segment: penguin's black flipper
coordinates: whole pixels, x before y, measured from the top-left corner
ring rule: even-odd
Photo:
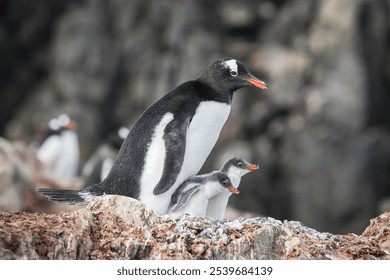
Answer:
[[[80,195],[80,190],[57,189],[44,188],[40,188],[39,190],[38,188],[38,192],[47,197],[51,200],[54,201],[70,204],[72,205],[86,203],[85,199]]]
[[[159,182],[154,189],[153,192],[154,195],[158,195],[165,192],[174,184],[183,164],[186,145],[186,137],[187,129],[189,124],[189,120],[183,122],[179,118],[172,121],[165,127],[163,139],[165,144],[166,155],[164,165],[163,172],[161,178]]]

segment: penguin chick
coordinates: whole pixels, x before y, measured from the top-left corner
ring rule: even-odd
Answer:
[[[225,162],[219,171],[226,173],[230,179],[234,188],[238,189],[241,179],[241,177],[250,172],[259,169],[259,165],[252,164],[243,159],[235,157]],[[209,203],[207,207],[206,215],[211,217],[215,219],[223,219],[226,207],[230,196],[231,196],[231,192],[221,192],[210,199]]]
[[[221,172],[213,172],[203,175],[193,176],[182,183],[172,196],[168,214],[174,219],[186,213],[201,217],[206,216],[206,210],[210,199],[223,192],[238,194],[240,192],[235,188],[233,188],[231,181],[225,173]]]

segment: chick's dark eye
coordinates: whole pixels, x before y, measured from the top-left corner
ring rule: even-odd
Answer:
[[[241,168],[242,166],[243,168],[243,164],[242,163],[238,163],[237,166]]]
[[[225,182],[224,180],[222,183],[223,186],[226,186],[227,184],[226,180]]]
[[[236,77],[238,75],[237,71],[231,70],[230,73],[231,76]]]

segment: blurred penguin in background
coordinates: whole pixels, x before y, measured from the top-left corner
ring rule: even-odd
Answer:
[[[109,135],[109,136],[105,143],[101,146],[96,151],[85,164],[82,171],[82,176],[85,180],[84,185],[93,185],[102,182],[106,177],[110,171],[113,165],[115,159],[123,142],[126,138],[130,130],[129,128],[121,126]]]
[[[37,157],[49,173],[52,178],[57,181],[63,183],[74,183],[77,177],[80,158],[78,137],[76,132],[77,126],[76,122],[67,115],[63,114],[56,118],[49,120],[49,133],[40,146],[37,152]]]

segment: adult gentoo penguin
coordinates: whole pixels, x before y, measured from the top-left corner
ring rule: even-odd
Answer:
[[[209,201],[211,199],[215,196],[225,192],[229,194],[233,193],[238,195],[239,191],[233,187],[231,181],[225,172],[213,172],[208,174],[195,176],[191,177],[183,182],[172,195],[171,202],[168,209],[168,213],[171,218],[175,219],[186,213],[201,217],[206,216],[206,212]]]
[[[87,187],[80,191],[41,189],[39,191],[53,200],[71,203],[79,203],[98,195],[113,194],[128,196],[138,199],[159,214],[166,214],[171,197],[174,192],[182,182],[191,176],[197,174],[217,141],[220,132],[229,115],[234,91],[246,86],[253,86],[263,89],[267,89],[267,84],[252,75],[242,63],[234,59],[224,58],[211,63],[199,78],[185,82],[172,90],[148,108],[134,124],[122,146],[111,170],[105,180],[98,184]]]
[[[252,164],[243,159],[235,157],[225,162],[219,171],[223,172],[228,175],[232,183],[232,186],[236,189],[238,189],[241,179],[241,177],[250,172],[259,169],[259,165]],[[223,219],[225,210],[228,202],[229,197],[231,196],[231,192],[221,192],[210,199],[209,203],[207,207],[206,215],[215,219]]]

